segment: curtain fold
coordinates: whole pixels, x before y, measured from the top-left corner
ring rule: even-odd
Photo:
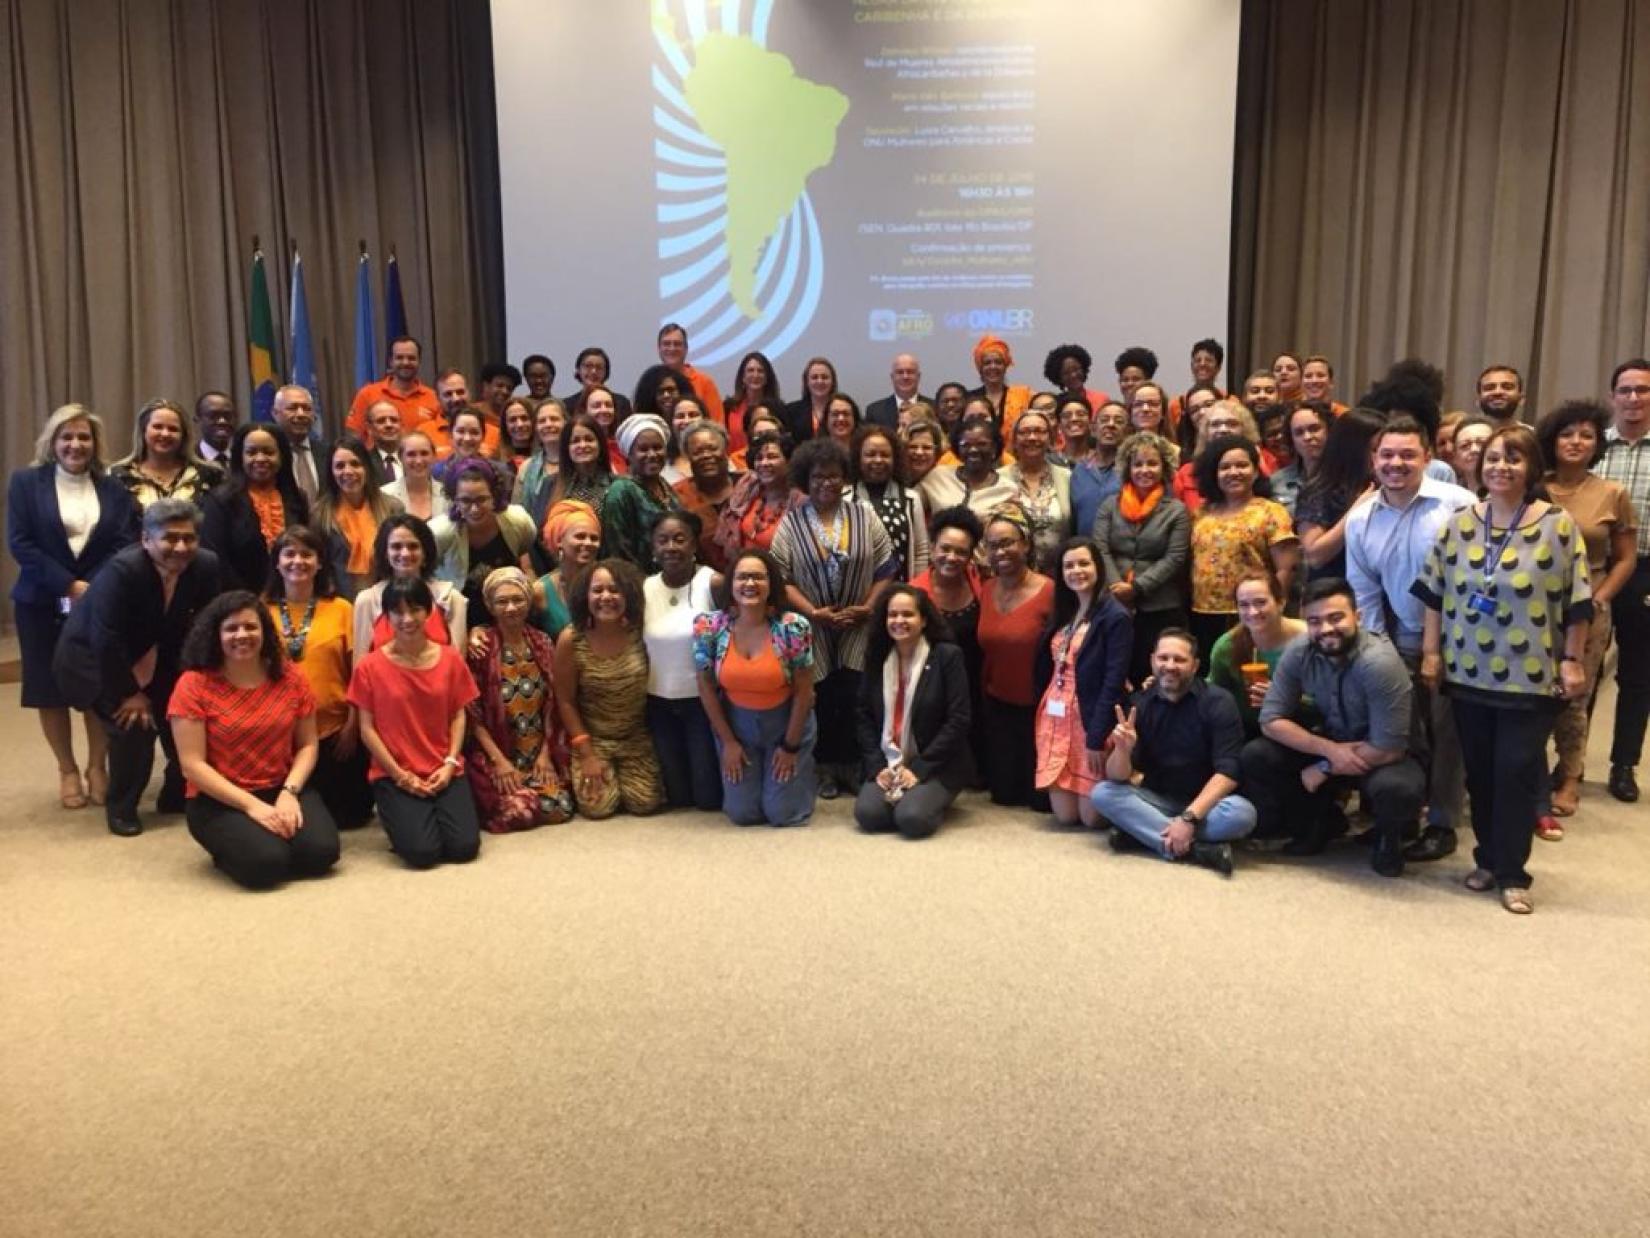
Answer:
[[[1239,82],[1231,307],[1233,373],[1265,366],[1280,349],[1325,353],[1336,361],[1339,393],[1351,398],[1397,357],[1420,354],[1445,368],[1452,406],[1472,407],[1477,373],[1492,361],[1514,364],[1527,375],[1532,413],[1567,397],[1600,393],[1614,361],[1650,346],[1650,2],[1632,0],[1245,0]]]
[[[469,370],[504,353],[503,296],[490,21],[487,5],[460,0],[0,0],[0,90],[10,121],[0,125],[0,391],[7,409],[0,458],[7,472],[23,462],[49,410],[73,399],[98,410],[110,430],[112,458],[128,451],[136,408],[156,394],[191,402],[206,388],[228,389],[246,413],[250,398],[246,348],[247,283],[253,235],[263,242],[277,322],[285,326],[290,237],[301,245],[325,410],[340,418],[352,393],[354,280],[358,242],[365,239],[379,269],[393,244],[399,258],[411,327],[424,343],[426,373],[454,364]]]

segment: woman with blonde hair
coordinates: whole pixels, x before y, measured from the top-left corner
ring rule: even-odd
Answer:
[[[88,760],[85,783],[74,753],[69,707],[53,674],[53,657],[68,614],[89,586],[90,579],[111,555],[137,538],[138,510],[126,488],[105,472],[102,422],[82,404],[65,404],[52,413],[36,441],[33,461],[12,474],[8,487],[6,540],[19,572],[11,593],[21,655],[23,708],[39,711],[42,730],[59,768],[61,806],[72,809],[105,801],[107,786],[105,729],[92,714],[85,714]]]

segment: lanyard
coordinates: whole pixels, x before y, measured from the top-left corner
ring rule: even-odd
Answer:
[[[1510,539],[1520,525],[1528,507],[1527,500],[1520,505],[1512,520],[1499,539],[1492,543],[1491,538],[1493,530],[1490,505],[1486,500],[1483,517],[1485,533],[1486,555],[1483,571],[1485,593],[1489,591],[1496,569]]]

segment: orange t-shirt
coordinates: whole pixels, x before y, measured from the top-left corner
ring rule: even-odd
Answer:
[[[746,659],[731,639],[720,667],[719,680],[731,703],[742,708],[757,711],[771,710],[786,703],[792,695],[784,671],[770,641],[765,641],[755,658]]]
[[[417,427],[426,420],[441,415],[441,406],[433,389],[417,382],[409,393],[403,394],[396,389],[391,379],[386,378],[380,381],[366,384],[355,395],[346,419],[345,428],[362,439],[371,447],[372,439],[367,414],[372,405],[386,401],[395,405],[401,413],[403,431]]]

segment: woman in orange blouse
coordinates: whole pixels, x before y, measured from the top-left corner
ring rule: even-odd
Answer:
[[[340,595],[352,601],[372,580],[374,546],[379,526],[386,519],[405,510],[400,501],[381,492],[369,464],[368,450],[361,440],[347,433],[341,436],[326,454],[320,492],[312,512],[310,524],[325,541],[333,580]]]

